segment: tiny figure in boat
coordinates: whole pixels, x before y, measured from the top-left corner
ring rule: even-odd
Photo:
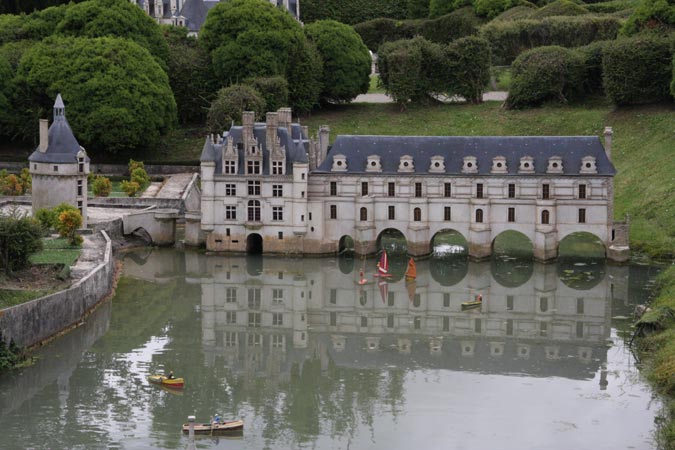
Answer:
[[[170,371],[168,375],[167,374],[167,379],[174,379],[174,375],[173,371]]]
[[[213,421],[214,423],[219,424],[220,424],[221,419],[219,415],[219,414],[216,413],[214,418]]]
[[[482,302],[482,295],[478,294],[477,296],[476,294],[475,301],[480,302]]]

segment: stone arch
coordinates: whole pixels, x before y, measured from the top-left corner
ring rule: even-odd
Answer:
[[[246,249],[247,254],[263,254],[263,239],[261,235],[257,233],[252,233],[247,236]]]
[[[381,231],[378,235],[376,241],[376,249],[378,253],[385,249],[387,250],[387,253],[391,255],[396,254],[407,254],[407,240],[404,234],[400,230],[393,228],[388,228]]]
[[[349,235],[344,235],[339,239],[338,252],[340,254],[353,254],[354,250],[354,242],[353,238]]]
[[[469,245],[467,239],[459,231],[452,229],[441,229],[434,234],[430,241],[430,252],[434,257],[457,256],[468,256]]]
[[[153,240],[151,234],[143,227],[139,227],[135,229],[130,233],[130,234],[142,240],[148,244],[151,245],[153,244]]]
[[[492,253],[494,257],[525,259],[533,259],[534,251],[534,245],[531,239],[521,232],[514,230],[505,230],[495,236],[492,242]]]
[[[604,259],[606,256],[606,247],[604,242],[596,235],[592,233],[583,231],[569,233],[558,242],[558,254],[559,258],[596,259]]]

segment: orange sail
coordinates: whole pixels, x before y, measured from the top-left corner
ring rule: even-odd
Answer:
[[[405,274],[406,279],[409,280],[415,279],[417,275],[416,270],[416,266],[414,261],[412,257],[409,260],[408,267]]]

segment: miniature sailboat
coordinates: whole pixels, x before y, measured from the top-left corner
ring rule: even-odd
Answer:
[[[362,260],[362,265],[359,272],[359,277],[358,284],[360,285],[364,285],[368,283],[369,281],[365,278],[364,273],[365,259],[365,255]]]
[[[389,266],[387,254],[385,249],[383,249],[381,257],[377,264],[377,273],[374,274],[375,277],[391,277],[391,274],[389,274]]]
[[[411,281],[415,279],[416,279],[417,274],[416,273],[416,266],[414,261],[412,257],[409,260],[408,266],[405,275],[406,281]]]
[[[388,296],[388,282],[383,277],[378,283],[378,287],[380,292],[381,298],[383,303],[386,303]]]

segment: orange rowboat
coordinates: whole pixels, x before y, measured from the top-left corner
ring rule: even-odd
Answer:
[[[155,384],[159,384],[166,387],[175,388],[184,388],[184,378],[169,378],[164,375],[152,375],[148,377],[148,381]]]

